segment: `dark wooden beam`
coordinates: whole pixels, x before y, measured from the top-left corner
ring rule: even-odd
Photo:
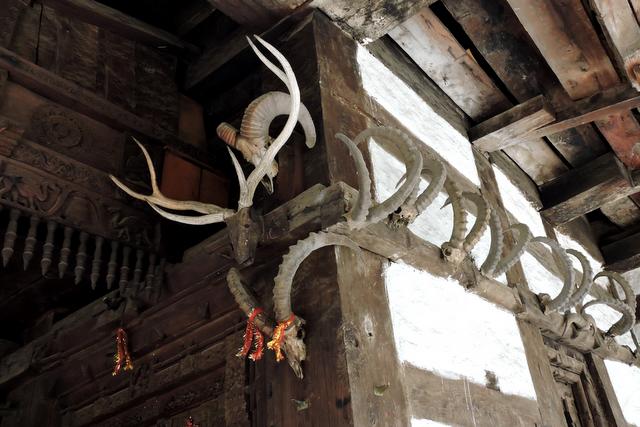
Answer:
[[[520,143],[522,136],[555,120],[554,114],[551,108],[545,101],[544,96],[540,95],[487,120],[471,128],[468,133],[470,141],[481,151],[491,152],[500,150],[509,146]]]
[[[110,30],[125,37],[145,43],[159,48],[168,47],[190,51],[194,53],[199,51],[196,47],[181,40],[173,34],[145,23],[108,6],[93,0],[43,0],[44,4],[65,14],[76,17],[81,20]]]
[[[605,245],[601,248],[605,261],[605,265],[607,269],[622,272],[628,271],[640,267],[640,232],[638,232]]]
[[[640,188],[632,186],[629,174],[626,168],[613,153],[608,153],[581,167],[571,170],[540,188],[541,197],[544,207],[540,214],[550,223],[556,225],[565,223],[594,210],[605,204],[637,192]]]
[[[104,123],[118,130],[130,132],[137,136],[141,136],[164,143],[167,147],[181,154],[198,164],[213,163],[207,154],[202,152],[191,145],[183,142],[176,136],[149,121],[114,104],[90,91],[35,64],[26,60],[8,49],[0,47],[0,69],[8,71],[10,80],[20,84],[29,89],[60,104]]]
[[[199,25],[216,11],[216,8],[209,2],[205,0],[197,0],[180,11],[180,12],[176,18],[175,33],[181,37],[188,33]]]

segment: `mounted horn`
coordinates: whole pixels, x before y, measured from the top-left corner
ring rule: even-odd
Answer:
[[[304,332],[302,328],[305,322],[293,313],[291,305],[291,294],[295,273],[303,261],[314,251],[323,247],[336,245],[349,247],[360,255],[362,251],[358,245],[345,236],[328,232],[309,233],[305,239],[299,241],[289,248],[289,252],[283,256],[278,273],[274,280],[273,297],[275,314],[278,323],[289,322],[290,326],[284,331],[284,341],[298,359],[300,354],[306,354],[306,347],[304,343]],[[294,368],[298,376],[302,379],[302,370],[298,371]],[[288,353],[290,364],[292,354]]]
[[[246,178],[233,152],[228,148],[240,185],[240,194],[237,211],[210,204],[193,201],[181,201],[169,199],[162,194],[158,188],[155,170],[148,153],[140,143],[138,143],[144,154],[149,168],[152,187],[152,195],[144,195],[131,190],[116,178],[110,175],[115,184],[132,197],[145,201],[162,216],[170,220],[182,223],[195,225],[210,224],[225,221],[228,226],[235,259],[240,264],[252,262],[256,247],[262,232],[260,219],[255,219],[252,213],[253,198],[258,185],[271,169],[276,155],[290,137],[298,120],[300,109],[300,94],[295,75],[290,65],[281,53],[270,44],[255,35],[254,38],[276,58],[282,67],[281,69],[264,56],[248,37],[247,39],[255,54],[273,73],[285,83],[290,94],[288,98],[288,117],[284,127],[280,133],[270,144],[250,175]],[[199,216],[187,216],[170,213],[161,208],[181,211],[188,210],[204,214]]]
[[[432,203],[443,188],[447,175],[446,168],[442,162],[436,159],[423,159],[423,164],[422,173],[427,173],[431,178],[428,187],[418,196],[420,180],[415,188],[413,193],[392,217],[391,224],[396,227],[406,226],[414,222],[417,217]],[[398,185],[406,178],[403,176],[398,183]]]
[[[350,155],[353,159],[355,164],[358,177],[358,197],[353,208],[346,215],[350,229],[357,229],[367,225],[366,219],[372,204],[371,189],[371,182],[370,175],[363,156],[361,152],[352,140],[343,134],[339,133],[335,135],[337,139],[343,142],[349,150]]]
[[[264,94],[252,102],[245,111],[239,133],[232,125],[222,122],[217,129],[217,134],[225,143],[241,152],[245,160],[256,166],[260,163],[272,141],[269,135],[269,127],[275,117],[289,114],[291,101],[291,97],[288,93],[274,91]],[[298,120],[302,127],[305,134],[307,148],[314,148],[316,140],[316,131],[308,109],[301,103]],[[278,164],[273,160],[263,182],[269,193],[273,193],[273,178],[278,174]]]
[[[572,249],[567,249],[566,252],[576,258],[581,265],[582,273],[581,282],[578,288],[570,296],[565,304],[561,305],[557,310],[560,311],[568,310],[572,307],[581,302],[590,290],[593,283],[593,270],[587,258],[579,251]]]
[[[610,336],[620,336],[631,330],[635,323],[636,301],[634,292],[626,279],[618,273],[607,271],[602,271],[594,277],[594,281],[600,277],[606,277],[621,286],[625,295],[625,300],[623,301],[615,297],[604,297],[593,300],[584,305],[580,311],[581,314],[586,314],[586,309],[592,305],[603,304],[621,313],[622,317],[614,324],[609,329],[606,334]]]
[[[560,261],[560,265],[558,266],[563,277],[563,286],[559,294],[555,298],[550,299],[549,295],[543,294],[540,296],[544,304],[546,312],[558,311],[567,305],[569,301],[574,282],[574,270],[570,259],[566,251],[554,240],[547,237],[539,236],[531,239],[530,243],[542,243],[548,246],[556,256],[556,259]]]
[[[443,207],[451,204],[453,209],[454,223],[451,237],[449,241],[444,243],[441,248],[443,255],[447,261],[457,264],[461,262],[471,251],[477,244],[481,238],[489,223],[491,210],[483,197],[479,194],[471,192],[460,192],[452,180],[448,180],[445,184],[449,197]],[[463,200],[470,202],[476,207],[476,219],[472,227],[467,234],[467,213],[462,205]]]
[[[509,253],[502,257],[504,250],[504,232],[502,222],[496,209],[490,207],[490,219],[489,223],[491,236],[491,240],[490,249],[486,259],[480,269],[482,273],[488,277],[494,278],[499,276],[507,271],[520,259],[532,237],[531,233],[527,225],[520,223],[512,225],[508,229],[517,233],[514,238],[515,242]]]

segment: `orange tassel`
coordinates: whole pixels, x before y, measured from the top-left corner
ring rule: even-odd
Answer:
[[[250,360],[256,361],[261,359],[263,355],[264,338],[262,334],[255,325],[255,318],[264,311],[260,308],[255,308],[250,312],[249,317],[243,338],[244,339],[243,346],[238,353],[237,356],[242,357],[247,357],[251,348],[252,340],[254,343],[254,351],[249,356]]]
[[[111,375],[115,376],[119,374],[121,370],[133,370],[133,364],[129,353],[127,339],[127,334],[123,328],[118,328],[116,332],[116,353],[114,357],[115,363],[114,369]]]
[[[281,349],[282,343],[284,339],[286,329],[293,323],[295,319],[295,315],[292,313],[290,317],[286,320],[279,323],[276,327],[271,341],[267,343],[267,347],[275,352],[276,359],[277,363],[285,359]]]

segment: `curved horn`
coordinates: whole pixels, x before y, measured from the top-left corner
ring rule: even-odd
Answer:
[[[397,226],[410,224],[432,203],[443,187],[447,176],[447,172],[443,163],[438,159],[423,159],[423,164],[422,173],[427,173],[431,178],[428,186],[422,193],[418,195],[419,189],[419,181],[415,188],[414,192],[405,202],[400,208],[400,213],[394,213],[394,217],[392,221],[393,225]],[[406,174],[400,178],[396,187],[404,181]]]
[[[517,232],[517,237],[514,237],[515,242],[512,248],[507,255],[505,255],[503,259],[498,262],[492,274],[492,277],[496,277],[501,275],[507,271],[518,261],[525,251],[527,246],[533,237],[527,225],[520,222],[509,227],[508,230],[515,231]]]
[[[269,126],[275,117],[289,114],[291,101],[291,96],[285,92],[273,91],[262,95],[249,104],[244,114],[240,129],[240,135],[250,140],[258,142],[266,147],[270,143]],[[308,148],[314,147],[316,142],[316,133],[314,125],[308,109],[301,102],[298,121],[302,126],[305,136],[305,142]]]
[[[299,241],[294,245],[289,248],[289,252],[284,255],[277,275],[274,280],[273,297],[274,295],[274,309],[277,321],[280,322],[287,320],[292,314],[291,301],[291,293],[294,276],[301,263],[315,250],[326,246],[337,245],[349,247],[361,255],[361,250],[359,246],[347,237],[333,233],[323,232],[311,233],[304,239]]]
[[[343,134],[339,133],[334,136],[346,145],[355,164],[358,177],[358,197],[352,210],[347,214],[350,220],[351,228],[358,228],[367,224],[365,221],[372,203],[371,192],[371,182],[368,169],[362,154],[353,141]]]
[[[476,246],[489,223],[490,210],[486,201],[480,194],[469,192],[463,192],[462,197],[467,200],[471,201],[476,207],[476,221],[467,235],[463,243],[463,248],[464,252],[468,253]]]
[[[239,271],[235,268],[231,268],[227,275],[227,281],[228,287],[240,309],[249,317],[253,309],[259,307],[259,305],[256,299],[249,291],[243,283]],[[255,317],[255,323],[258,327],[265,335],[270,336],[273,334],[274,324],[272,320],[267,317],[263,312]]]
[[[559,310],[567,304],[571,293],[574,281],[574,271],[570,260],[565,250],[554,240],[547,237],[538,236],[531,239],[531,242],[541,243],[545,244],[556,254],[562,265],[559,266],[564,277],[564,284],[559,294],[553,299],[545,303],[545,307],[546,311],[555,311]]]
[[[367,218],[367,223],[376,223],[387,217],[391,214],[410,197],[415,188],[419,183],[422,166],[422,157],[410,138],[404,133],[397,129],[384,127],[374,127],[363,130],[355,139],[354,142],[356,146],[371,137],[386,141],[396,147],[401,153],[405,161],[407,178],[401,187],[392,195],[380,204],[375,204],[369,211]]]
[[[625,301],[622,301],[617,298],[611,297],[606,297],[592,300],[582,307],[581,314],[590,306],[598,304],[604,304],[621,313],[622,317],[607,330],[607,335],[614,336],[622,335],[630,330],[635,323],[636,300],[633,290],[626,279],[618,273],[607,271],[602,271],[594,277],[594,281],[600,277],[607,277],[622,287],[625,294]]]
[[[557,310],[562,311],[567,310],[579,303],[585,297],[592,287],[593,281],[593,271],[589,262],[585,256],[580,252],[573,249],[567,249],[566,252],[578,259],[581,265],[582,273],[581,283],[579,287],[569,298],[566,303],[560,306]]]
[[[291,135],[298,120],[300,109],[300,93],[295,75],[290,65],[284,56],[270,44],[262,39],[258,36],[254,36],[258,42],[268,50],[278,61],[284,69],[280,69],[263,55],[249,38],[247,38],[251,47],[260,60],[285,83],[290,93],[289,102],[289,114],[284,127],[278,136],[274,139],[261,160],[246,180],[246,188],[242,189],[237,207],[240,209],[252,206],[255,192],[258,185],[267,174],[277,153],[284,145]]]
[[[450,239],[442,244],[441,249],[444,256],[447,261],[457,263],[461,261],[465,256],[463,250],[463,246],[466,233],[467,218],[467,214],[462,205],[462,193],[451,178],[447,176],[444,187],[449,196],[449,198],[445,206],[450,203],[453,210],[453,227]]]
[[[496,277],[494,272],[501,258],[504,248],[504,244],[502,223],[496,209],[492,208],[490,214],[490,234],[491,240],[489,252],[484,262],[480,268],[480,271],[488,277]]]

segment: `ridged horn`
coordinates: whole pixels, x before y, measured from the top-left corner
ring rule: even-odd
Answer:
[[[444,187],[449,196],[446,205],[450,203],[453,210],[453,224],[452,233],[449,241],[443,243],[441,247],[443,255],[446,260],[457,264],[463,260],[466,255],[463,250],[463,246],[466,234],[467,218],[467,213],[462,204],[462,192],[451,178],[447,176]]]
[[[246,287],[242,281],[239,271],[235,268],[231,268],[226,276],[228,287],[240,309],[248,316],[249,316],[252,310],[259,307],[259,303]],[[274,324],[273,320],[268,318],[264,313],[264,312],[257,315],[255,319],[255,323],[258,327],[265,335],[270,336],[273,334]]]
[[[501,275],[507,271],[518,261],[525,251],[527,246],[533,237],[527,225],[520,222],[509,227],[509,230],[517,232],[517,237],[514,237],[515,242],[512,248],[506,256],[498,262],[491,276],[492,277],[496,277]]]
[[[463,243],[463,248],[464,252],[469,253],[477,244],[481,238],[489,223],[489,218],[491,212],[485,199],[479,194],[471,192],[462,192],[462,198],[472,202],[476,207],[476,219],[471,229],[468,233]]]
[[[338,234],[325,232],[320,232],[316,233],[311,233],[304,239],[299,241],[294,245],[290,247],[288,253],[284,255],[277,275],[274,280],[273,297],[274,295],[274,309],[277,322],[286,321],[290,316],[292,312],[291,303],[291,293],[294,276],[300,265],[312,252],[320,248],[334,245],[345,246],[350,248],[360,254],[361,250],[359,246],[347,237]]]
[[[583,300],[583,299],[591,289],[593,282],[593,270],[587,258],[579,251],[572,249],[567,249],[566,252],[578,259],[581,265],[582,273],[581,282],[577,290],[573,292],[565,304],[559,307],[559,311],[568,310]]]
[[[636,319],[635,315],[636,307],[635,295],[627,280],[623,276],[618,273],[609,271],[601,271],[593,278],[594,282],[597,278],[606,277],[610,279],[621,286],[625,295],[625,301],[612,297],[606,297],[593,300],[583,306],[581,313],[584,313],[587,308],[593,305],[600,304],[606,305],[622,314],[621,318],[609,328],[606,335],[615,336],[622,335],[631,330],[635,323]]]
[[[350,154],[354,161],[358,177],[358,197],[354,206],[347,215],[350,227],[354,229],[367,225],[366,218],[372,204],[371,189],[371,181],[368,169],[366,165],[365,161],[361,152],[353,141],[343,134],[339,133],[335,137],[344,143],[348,149]]]
[[[548,246],[560,261],[560,265],[558,266],[563,276],[563,286],[560,292],[556,297],[545,303],[545,311],[549,312],[559,310],[567,304],[571,295],[574,281],[574,270],[570,259],[567,253],[555,240],[542,236],[532,238],[531,243],[542,243]]]
[[[402,155],[405,165],[407,178],[397,191],[380,204],[375,204],[369,211],[367,218],[367,223],[377,223],[390,215],[408,199],[418,186],[423,163],[422,156],[415,146],[411,139],[403,132],[397,129],[385,127],[374,127],[363,130],[355,139],[354,142],[356,146],[371,137],[380,140],[385,141],[395,147]]]

